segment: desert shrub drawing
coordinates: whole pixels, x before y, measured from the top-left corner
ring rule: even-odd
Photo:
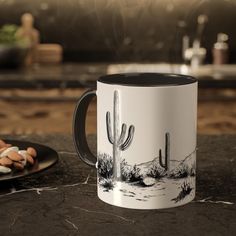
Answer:
[[[171,132],[167,132],[163,133],[164,144],[164,148],[160,148],[157,142],[156,149],[157,155],[152,157],[147,157],[149,161],[140,163],[130,164],[126,159],[122,157],[122,153],[130,147],[134,148],[136,147],[131,145],[139,133],[139,128],[133,124],[127,124],[125,120],[121,120],[120,111],[120,95],[118,91],[114,91],[113,98],[113,112],[107,111],[105,120],[106,124],[106,130],[107,140],[112,146],[112,154],[109,154],[100,150],[98,153],[98,175],[99,187],[108,194],[112,194],[112,191],[118,191],[126,198],[131,198],[138,201],[147,202],[152,198],[168,197],[168,201],[169,201],[175,204],[182,201],[192,194],[195,187],[195,175],[196,171],[195,160],[195,150],[191,153],[180,160],[176,160],[172,155],[171,151],[172,139]]]

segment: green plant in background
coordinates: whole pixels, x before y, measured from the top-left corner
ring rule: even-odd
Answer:
[[[0,44],[10,46],[27,46],[28,44],[27,40],[17,37],[17,32],[19,28],[17,25],[11,24],[4,24],[0,29]]]

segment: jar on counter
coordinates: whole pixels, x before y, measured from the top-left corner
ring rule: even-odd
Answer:
[[[228,35],[223,33],[219,33],[217,36],[217,41],[214,45],[212,52],[213,54],[213,64],[216,65],[227,64],[229,61],[229,47],[227,42],[228,38]]]

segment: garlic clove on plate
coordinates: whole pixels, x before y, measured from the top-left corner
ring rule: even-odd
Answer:
[[[5,150],[0,154],[0,158],[7,156],[9,155],[7,154],[13,151],[18,152],[19,150],[19,148],[15,146],[11,146],[13,147],[10,147]]]
[[[0,173],[3,174],[7,174],[11,172],[12,170],[10,168],[2,166],[0,166]]]
[[[18,153],[19,154],[24,158],[24,160],[20,162],[25,166],[27,163],[27,151],[25,150],[19,150]]]

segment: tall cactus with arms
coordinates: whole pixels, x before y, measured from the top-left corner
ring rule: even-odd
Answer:
[[[160,148],[159,150],[159,160],[160,166],[164,168],[167,172],[169,170],[170,164],[170,135],[171,134],[167,133],[165,135],[165,152],[164,161],[163,163],[162,156],[162,152]]]
[[[125,138],[127,127],[127,125],[123,123],[120,131],[120,125],[119,108],[120,110],[119,103],[119,95],[118,91],[114,91],[113,110],[113,126],[112,128],[111,121],[111,117],[110,112],[106,112],[106,120],[107,134],[109,142],[113,145],[113,179],[117,181],[121,181],[121,170],[120,166],[121,160],[121,151],[123,151],[127,149],[130,145],[133,139],[134,133],[134,127],[135,126],[131,125],[128,130],[128,135],[126,139]],[[112,130],[113,127],[113,132]]]

